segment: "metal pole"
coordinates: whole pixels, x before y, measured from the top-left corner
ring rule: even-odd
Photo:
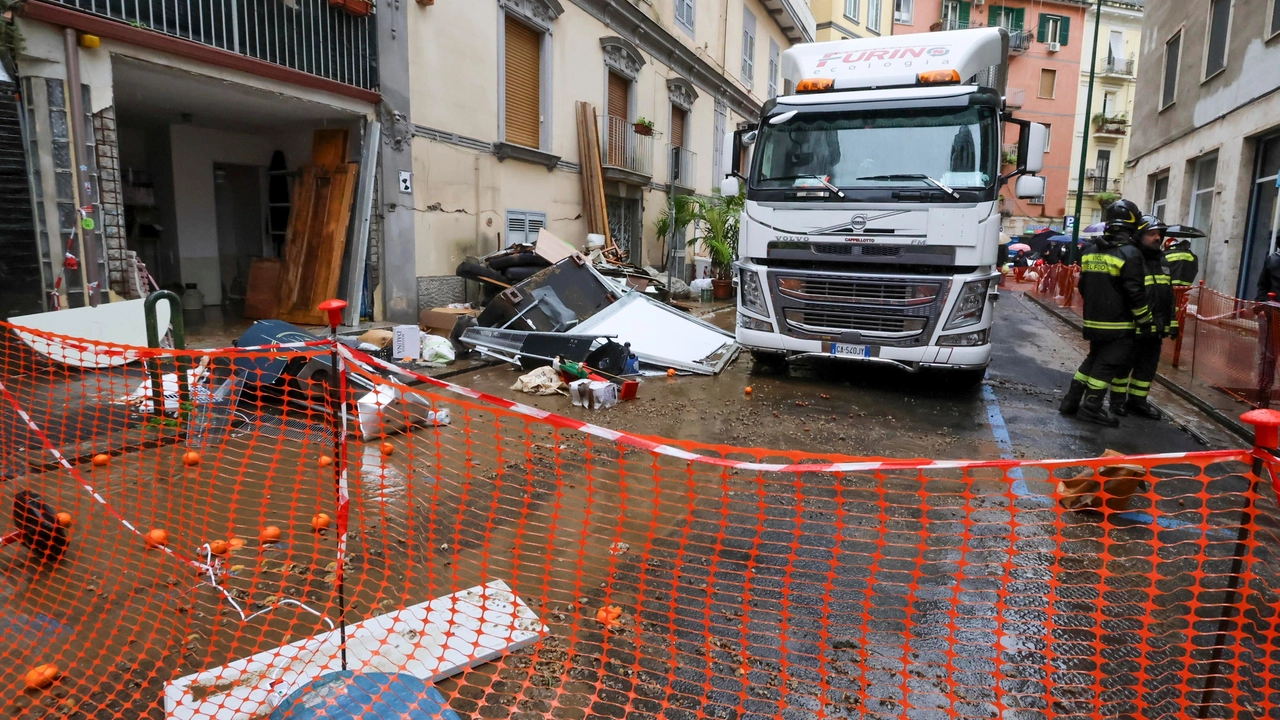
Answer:
[[[76,185],[77,221],[76,231],[80,240],[84,301],[87,306],[96,307],[99,303],[103,288],[101,284],[102,278],[98,276],[99,258],[96,246],[92,239],[93,232],[87,231],[78,215],[81,209],[95,205],[92,185],[88,169],[89,149],[84,122],[83,93],[80,72],[78,36],[74,29],[64,28],[64,42],[66,73],[66,93],[70,147],[72,151],[71,162],[78,181]]]
[[[349,499],[346,478],[346,391],[345,370],[339,350],[338,330],[348,303],[333,298],[320,304],[319,309],[326,313],[330,329],[331,367],[330,386],[333,397],[330,404],[335,418],[333,425],[334,480],[336,497],[337,551],[335,571],[335,586],[338,601],[341,668],[347,670],[347,652],[345,628],[345,591],[344,568],[348,521]]]
[[[1103,0],[1097,0],[1092,56],[1085,110],[1085,125],[1083,133],[1075,211],[1076,222],[1073,226],[1071,248],[1068,259],[1068,265],[1076,263],[1079,251],[1079,238],[1082,221],[1082,211],[1085,182],[1085,168],[1087,161],[1092,120],[1092,102],[1096,76],[1096,66]]]

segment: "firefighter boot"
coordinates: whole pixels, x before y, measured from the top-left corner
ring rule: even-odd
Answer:
[[[1117,393],[1113,390],[1110,394],[1110,413],[1117,417],[1126,417],[1129,413],[1129,396],[1126,394],[1121,394]]]
[[[1127,411],[1132,414],[1139,417],[1155,420],[1160,420],[1164,419],[1162,413],[1149,402],[1149,397],[1130,397],[1127,404]]]
[[[1082,397],[1086,389],[1086,384],[1077,379],[1073,379],[1062,400],[1059,407],[1060,414],[1065,415],[1075,415],[1079,408]]]
[[[1111,415],[1104,406],[1108,389],[1099,390],[1089,389],[1083,396],[1080,407],[1076,415],[1077,419],[1088,422],[1108,427],[1118,427],[1120,423],[1119,419]]]

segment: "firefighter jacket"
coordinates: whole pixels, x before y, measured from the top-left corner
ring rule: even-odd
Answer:
[[[1198,272],[1198,258],[1189,249],[1190,243],[1184,240],[1175,244],[1165,252],[1163,258],[1168,268],[1172,284],[1176,287],[1188,287],[1193,283]]]
[[[1134,334],[1140,324],[1145,329],[1151,328],[1154,319],[1149,305],[1144,257],[1138,247],[1128,243],[1118,244],[1106,237],[1096,243],[1085,247],[1081,259],[1081,270],[1078,287],[1083,302],[1084,338],[1091,341],[1101,341],[1119,339]]]
[[[1157,332],[1164,337],[1176,336],[1178,331],[1177,308],[1170,270],[1165,261],[1165,255],[1158,250],[1149,250],[1140,248],[1144,261],[1144,279],[1149,305]]]

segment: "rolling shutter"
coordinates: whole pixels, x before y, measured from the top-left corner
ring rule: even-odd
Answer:
[[[505,140],[510,143],[536,149],[541,146],[540,117],[541,61],[541,34],[508,16],[506,20],[505,97]]]
[[[615,73],[611,72],[608,75],[608,99],[607,110],[608,116],[621,119],[625,121],[629,120],[628,116],[629,96],[629,82]]]
[[[671,144],[675,147],[685,147],[685,130],[686,112],[678,107],[672,106],[671,114]]]

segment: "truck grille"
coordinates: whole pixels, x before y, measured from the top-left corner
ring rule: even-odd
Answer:
[[[785,316],[790,325],[809,332],[828,333],[840,333],[851,331],[892,334],[917,333],[927,326],[929,318],[917,317],[873,315],[815,309],[788,309]]]
[[[856,255],[864,257],[900,257],[903,251],[902,247],[868,245],[860,246],[849,244],[815,243],[810,246],[814,253],[822,255],[832,255],[851,256]]]
[[[934,302],[944,286],[933,283],[888,282],[871,280],[841,278],[822,276],[780,276],[776,282],[780,294],[801,300],[878,305],[907,306],[923,306]]]
[[[859,341],[894,347],[916,347],[925,345],[939,321],[950,287],[950,281],[931,277],[901,278],[798,271],[789,269],[769,273],[769,287],[785,334],[791,337],[829,341],[860,335]]]

